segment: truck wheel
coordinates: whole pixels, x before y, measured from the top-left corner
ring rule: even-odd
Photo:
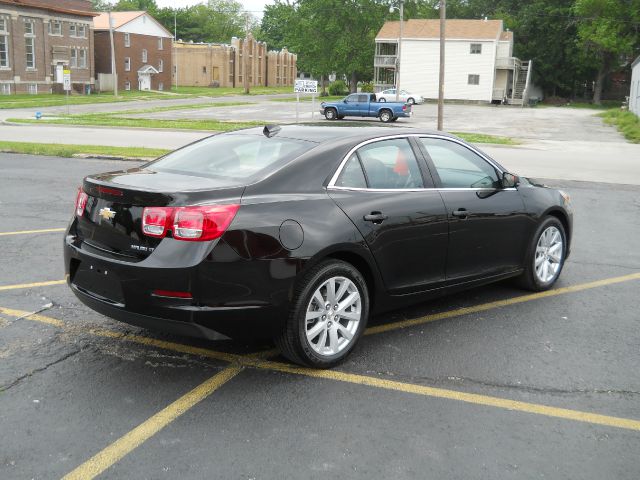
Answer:
[[[392,121],[393,117],[393,115],[391,111],[387,109],[383,109],[380,113],[379,115],[380,121],[384,123],[388,123]]]
[[[391,121],[392,122],[396,122],[398,119],[398,117],[394,117]]]
[[[345,118],[345,116],[343,115],[338,115],[337,118],[339,120],[341,120]]]
[[[337,117],[337,113],[336,109],[332,108],[329,108],[325,110],[325,118],[328,120],[335,120]]]
[[[382,97],[378,99],[378,102],[382,103],[386,102],[386,98]]]
[[[410,105],[414,105],[415,103],[415,102],[414,98],[410,97],[407,99],[407,103]]]

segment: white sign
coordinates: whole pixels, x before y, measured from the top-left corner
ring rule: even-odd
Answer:
[[[318,82],[315,80],[295,80],[294,93],[318,93]]]
[[[65,69],[63,72],[63,88],[66,92],[71,90],[71,71]]]

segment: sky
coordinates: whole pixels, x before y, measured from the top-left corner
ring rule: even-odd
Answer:
[[[250,12],[257,17],[262,17],[262,12],[264,8],[265,4],[272,4],[274,0],[238,0],[243,6],[245,10]],[[160,7],[177,7],[179,8],[194,5],[199,3],[203,3],[207,0],[156,0],[157,5]]]

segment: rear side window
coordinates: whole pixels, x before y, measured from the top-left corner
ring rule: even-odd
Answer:
[[[368,144],[358,149],[357,153],[362,165],[367,181],[368,187],[374,189],[402,189],[423,188],[424,184],[417,160],[407,139],[390,139]]]
[[[335,184],[335,186],[350,188],[367,188],[367,184],[358,156],[354,153],[346,163],[338,179]]]
[[[315,143],[285,138],[268,138],[261,135],[217,135],[187,146],[149,164],[148,167],[154,170],[172,172],[200,176],[246,180],[266,175],[271,171],[285,164],[314,147]]]
[[[498,176],[495,168],[481,157],[462,145],[451,141],[433,138],[421,138],[420,140],[426,149],[436,169],[443,188],[495,188],[499,187]]]

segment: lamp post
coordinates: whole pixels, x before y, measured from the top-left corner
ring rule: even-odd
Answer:
[[[403,22],[404,10],[403,8],[405,0],[398,0],[399,6],[399,15],[400,19],[399,26],[399,32],[397,54],[396,62],[395,75],[396,102],[399,102],[400,88],[400,68],[401,54],[403,31]],[[393,13],[394,9],[393,5],[389,9],[390,13]]]
[[[111,10],[108,11],[109,30],[110,40],[111,62],[111,71],[112,79],[114,86],[114,96],[118,96],[118,83],[116,69],[116,64],[114,43],[113,28],[113,22],[112,17]]]

